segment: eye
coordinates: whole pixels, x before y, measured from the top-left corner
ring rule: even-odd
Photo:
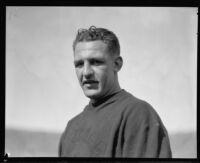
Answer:
[[[76,61],[74,62],[75,68],[79,68],[83,66],[83,62],[81,61]]]
[[[91,60],[91,65],[95,65],[96,66],[104,64],[103,63],[103,61],[99,60]]]

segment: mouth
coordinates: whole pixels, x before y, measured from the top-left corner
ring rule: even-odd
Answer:
[[[83,85],[87,85],[98,84],[100,82],[93,80],[87,80],[82,82]]]

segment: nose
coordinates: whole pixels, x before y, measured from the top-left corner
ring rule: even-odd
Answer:
[[[92,68],[91,67],[87,62],[86,64],[84,64],[83,72],[83,76],[86,78],[90,78],[92,76],[93,72]]]

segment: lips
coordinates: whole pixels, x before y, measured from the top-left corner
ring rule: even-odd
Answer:
[[[98,82],[99,81],[91,80],[87,80],[82,82],[84,84],[82,85],[89,84],[97,84]]]

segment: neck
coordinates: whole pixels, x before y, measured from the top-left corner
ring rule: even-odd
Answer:
[[[98,103],[96,102],[100,101],[105,98],[114,94],[119,93],[117,92],[121,91],[121,89],[119,85],[119,83],[117,83],[113,89],[111,89],[108,91],[102,96],[94,99],[90,99],[91,103]]]
[[[93,106],[99,106],[97,105],[101,104],[105,102],[113,96],[115,96],[115,94],[117,94],[123,89],[119,89],[121,90],[116,91],[111,94],[108,94],[97,99],[91,99],[90,102]]]

